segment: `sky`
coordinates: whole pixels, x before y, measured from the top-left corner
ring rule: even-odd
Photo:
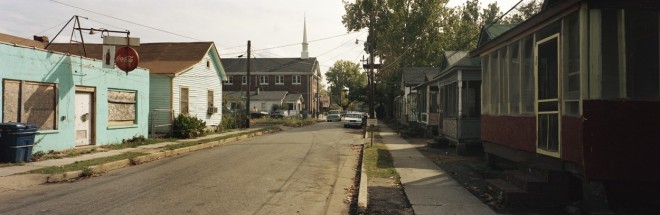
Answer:
[[[54,40],[58,42],[68,42],[71,38],[73,28],[71,24],[64,26],[74,15],[80,16],[81,28],[103,28],[111,30],[130,30],[130,37],[139,37],[142,43],[157,42],[180,42],[213,41],[219,49],[221,57],[234,58],[246,53],[248,40],[251,40],[253,58],[280,57],[299,57],[302,50],[303,25],[306,18],[310,57],[316,57],[321,66],[321,73],[325,73],[337,60],[346,60],[359,63],[363,56],[367,57],[363,50],[362,42],[354,43],[366,39],[367,31],[347,32],[340,19],[345,13],[342,0],[196,0],[192,1],[174,0],[0,0],[0,33],[29,38],[35,35],[45,35],[52,39],[62,29],[62,33]],[[519,1],[516,0],[498,0],[498,4],[503,12]],[[101,43],[100,34],[83,34],[85,42]],[[448,6],[462,5],[466,0],[450,0]],[[483,6],[496,0],[481,0]],[[80,41],[79,35],[75,35],[74,40]],[[115,36],[126,36],[121,34],[111,34]]]

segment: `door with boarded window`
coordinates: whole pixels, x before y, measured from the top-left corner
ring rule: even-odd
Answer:
[[[92,124],[93,120],[92,105],[92,99],[93,93],[87,92],[76,92],[75,97],[75,142],[76,146],[83,146],[92,144]]]

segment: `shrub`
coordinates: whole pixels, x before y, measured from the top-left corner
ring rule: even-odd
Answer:
[[[173,132],[175,137],[182,138],[193,138],[201,136],[205,134],[205,130],[206,126],[205,122],[193,116],[185,114],[180,114],[174,119],[173,128]]]
[[[223,114],[222,119],[222,127],[218,129],[220,130],[224,130],[240,128],[244,128],[246,119],[245,112],[244,110],[238,110],[234,112],[227,112]]]

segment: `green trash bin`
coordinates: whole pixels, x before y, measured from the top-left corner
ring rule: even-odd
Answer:
[[[31,161],[34,141],[37,128],[33,125],[29,125],[22,123],[0,123],[0,162],[27,162]]]

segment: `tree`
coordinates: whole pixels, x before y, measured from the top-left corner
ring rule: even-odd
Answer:
[[[360,73],[360,66],[357,64],[349,61],[339,60],[324,74],[329,85],[331,100],[332,101],[344,109],[348,108],[353,102],[360,101],[366,101],[368,97],[367,96],[368,89],[366,88],[367,82],[366,74]],[[341,95],[342,99],[340,101],[340,94],[345,87],[349,89],[349,96]]]
[[[541,10],[542,2],[543,1],[537,0],[529,0],[531,1],[524,2],[519,6],[516,8],[516,12],[510,16],[505,20],[508,23],[515,24],[520,23],[526,20],[532,16],[536,14]]]
[[[496,2],[489,4],[482,10],[479,0],[467,0],[463,5],[452,8],[446,7],[447,0],[426,0],[422,1],[402,0],[356,0],[352,2],[343,0],[346,13],[342,18],[342,22],[348,31],[359,31],[366,28],[370,28],[368,38],[364,45],[367,52],[376,56],[383,66],[377,72],[376,79],[376,103],[384,105],[389,117],[392,113],[394,98],[400,94],[399,85],[402,67],[424,67],[441,66],[441,57],[444,51],[470,51],[476,47],[481,28],[486,25],[508,23],[515,19],[524,20],[537,12],[540,7],[536,0],[525,4],[518,9],[518,15],[498,20],[503,14]]]

